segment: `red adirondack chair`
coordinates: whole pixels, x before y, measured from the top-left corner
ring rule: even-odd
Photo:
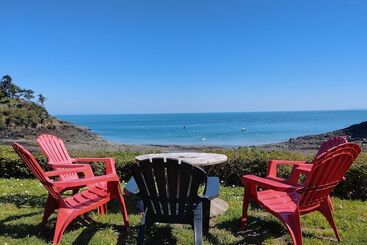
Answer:
[[[61,170],[71,164],[76,163],[104,162],[106,165],[106,161],[111,161],[111,158],[71,158],[64,144],[63,140],[53,135],[47,134],[43,134],[37,137],[37,142],[43,153],[46,157],[48,159],[48,163],[50,167],[56,170]],[[79,178],[76,173],[68,173],[60,175],[60,180],[78,180]],[[104,206],[99,207],[98,212],[101,214],[106,214],[107,210],[107,205],[102,205]],[[74,194],[78,192],[80,187],[71,188]]]
[[[271,160],[268,162],[268,166],[266,178],[277,181],[293,185],[297,185],[300,177],[300,173],[299,169],[302,168],[302,173],[306,173],[310,172],[312,168],[312,164],[310,164],[305,161],[298,161],[276,160]],[[321,144],[319,149],[315,157],[316,157],[327,151],[332,148],[341,144],[348,143],[346,137],[342,137],[338,136],[339,137],[334,137],[329,139]],[[277,165],[294,165],[288,179],[281,178],[277,176]]]
[[[16,142],[11,145],[22,160],[48,191],[48,196],[41,225],[44,225],[51,214],[57,209],[57,218],[53,241],[54,244],[59,244],[63,234],[68,224],[78,216],[85,213],[96,209],[101,206],[106,204],[113,199],[118,199],[126,229],[130,228],[124,199],[121,193],[119,178],[116,173],[113,159],[106,161],[106,175],[100,176],[94,176],[91,167],[86,164],[73,164],[66,168],[56,164],[55,167],[62,167],[63,169],[45,172],[31,153]],[[63,197],[62,194],[67,188],[76,187],[80,188],[86,186],[85,190],[71,196]],[[76,174],[81,172],[85,178],[72,179],[70,180],[62,180],[60,176],[70,174]]]
[[[315,211],[320,211],[325,217],[333,229],[338,240],[340,241],[340,237],[332,213],[332,204],[330,194],[336,185],[342,180],[345,173],[359,154],[361,150],[358,145],[350,143],[346,143],[335,147],[317,156],[312,163],[312,169],[309,173],[307,168],[306,171],[308,174],[303,185],[296,186],[252,175],[245,175],[242,179],[245,189],[243,204],[243,212],[241,222],[243,227],[246,225],[247,217],[247,211],[250,201],[254,201],[271,213],[283,222],[290,234],[292,240],[295,245],[302,245],[302,234],[300,220],[300,215],[306,214]],[[294,170],[301,172],[305,170],[301,167]],[[258,190],[257,186],[266,189],[264,190]]]

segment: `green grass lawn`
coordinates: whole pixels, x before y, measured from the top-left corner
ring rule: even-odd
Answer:
[[[55,220],[55,215],[53,215],[45,229],[39,230],[37,225],[41,221],[46,192],[42,185],[37,180],[20,179],[0,179],[0,244],[46,244],[51,242]],[[225,214],[212,219],[209,233],[204,236],[204,244],[288,244],[290,239],[284,227],[277,219],[253,205],[249,213],[249,224],[246,230],[240,230],[240,221],[243,189],[239,187],[221,187],[221,198],[228,201],[230,208]],[[127,198],[129,217],[133,227],[130,233],[123,231],[121,214],[119,213],[115,203],[109,204],[109,214],[105,216],[98,216],[97,212],[93,212],[75,221],[69,226],[64,234],[62,244],[135,244],[136,229],[141,217],[135,210],[134,200]],[[335,218],[343,241],[339,244],[367,244],[367,202],[335,199]],[[334,234],[327,222],[319,213],[313,213],[302,217],[302,223],[304,244],[337,244]],[[147,244],[193,244],[193,233],[190,226],[182,225],[157,225],[147,233]]]

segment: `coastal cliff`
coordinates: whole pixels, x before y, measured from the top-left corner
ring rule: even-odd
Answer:
[[[295,138],[292,138],[285,142],[272,144],[268,144],[260,146],[260,148],[267,149],[276,149],[297,150],[304,151],[313,150],[317,150],[321,144],[323,142],[332,137],[341,136],[347,137],[348,141],[363,145],[367,144],[367,121],[363,122],[358,124],[355,124],[345,128],[321,134],[303,136]]]

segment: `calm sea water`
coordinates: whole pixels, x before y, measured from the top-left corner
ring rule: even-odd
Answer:
[[[292,137],[322,133],[346,127],[352,124],[358,123],[367,120],[367,110],[360,111],[327,111],[305,112],[262,112],[240,113],[210,113],[176,114],[149,114],[127,115],[68,115],[58,116],[60,119],[72,122],[89,128],[96,133],[113,142],[135,144],[167,144],[190,145],[220,145],[224,146],[253,145],[285,141]]]

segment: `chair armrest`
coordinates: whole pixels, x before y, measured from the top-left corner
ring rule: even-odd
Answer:
[[[286,184],[280,182],[267,179],[252,175],[245,175],[242,177],[242,181],[244,185],[248,184],[257,186],[269,189],[271,189],[279,191],[291,192],[295,191],[299,189],[299,187],[297,187]]]
[[[127,184],[126,184],[124,188],[124,192],[125,194],[129,194],[138,195],[139,191],[139,189],[135,180],[133,177],[131,177]]]
[[[87,177],[92,177],[94,176],[90,166],[88,165],[83,165],[75,167],[64,166],[66,165],[66,164],[64,165],[57,165],[61,168],[56,170],[45,172],[45,175],[48,177],[54,177],[67,174],[78,173],[85,173],[83,174]],[[72,165],[70,164],[68,164],[68,165]]]
[[[313,164],[302,164],[300,165],[294,165],[294,167],[292,169],[291,173],[287,182],[288,184],[293,185],[297,185],[298,183],[299,178],[301,175],[302,174],[306,174],[306,175],[311,172]]]
[[[73,157],[72,162],[105,162],[110,160],[111,159],[113,158],[74,158]]]
[[[297,165],[304,164],[307,162],[305,161],[297,161],[279,160],[271,160],[268,162],[267,177],[277,177],[277,173],[276,175],[277,169],[277,165]]]
[[[203,198],[210,199],[208,200],[213,200],[213,199],[218,197],[219,195],[219,189],[220,185],[219,182],[219,178],[217,177],[207,177],[207,181],[205,189],[205,194],[204,192]]]
[[[112,158],[76,158],[72,159],[72,162],[82,162],[86,163],[93,162],[102,162],[105,164],[106,170],[106,174],[116,174],[115,163],[114,159]]]
[[[52,163],[48,163],[52,168],[57,169],[70,169],[75,168],[86,167],[86,166],[90,167],[90,165],[86,164],[78,164],[62,163],[58,163],[56,164]]]
[[[75,180],[59,181],[51,182],[51,184],[57,188],[61,188],[64,189],[70,187],[82,187],[88,185],[104,182],[114,182],[114,181],[118,182],[119,180],[118,176],[114,174],[110,174],[108,175],[98,176],[87,178],[82,178]]]

